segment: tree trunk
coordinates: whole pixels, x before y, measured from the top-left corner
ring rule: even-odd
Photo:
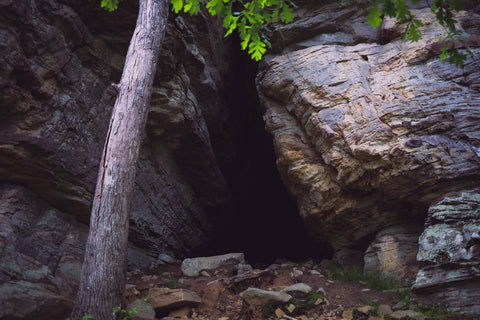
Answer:
[[[72,319],[87,315],[94,316],[95,320],[114,320],[113,308],[122,304],[125,281],[130,206],[134,187],[136,167],[151,94],[152,87],[158,58],[165,32],[168,15],[169,0],[139,0],[139,12],[135,30],[130,43],[121,80],[118,86],[118,94],[113,111],[101,161],[91,216],[89,236],[87,242],[79,289],[72,314]]]

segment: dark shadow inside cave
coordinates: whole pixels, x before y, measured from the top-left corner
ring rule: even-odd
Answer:
[[[259,66],[237,47],[233,56],[232,68],[227,86],[229,109],[229,135],[235,144],[234,155],[228,162],[219,159],[233,198],[232,216],[216,226],[215,247],[216,253],[237,252],[245,252],[247,261],[251,264],[267,264],[273,262],[275,258],[284,258],[295,261],[331,257],[333,249],[327,244],[321,244],[310,238],[301,218],[299,217],[295,199],[287,191],[277,170],[272,138],[264,129],[263,112],[260,106],[255,85],[255,78]]]

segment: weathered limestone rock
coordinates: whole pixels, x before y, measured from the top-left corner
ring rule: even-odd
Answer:
[[[148,303],[157,311],[164,311],[174,309],[179,307],[188,306],[195,306],[199,305],[202,301],[200,297],[194,292],[184,289],[155,288],[151,288],[148,293]]]
[[[449,194],[435,204],[430,207],[425,229],[419,240],[419,251],[416,259],[426,264],[418,273],[413,289],[421,295],[440,303],[452,311],[476,315],[480,315],[480,307],[478,303],[480,296],[480,189],[472,190]]]
[[[289,301],[292,297],[292,296],[288,294],[283,292],[273,291],[269,291],[256,288],[249,288],[242,292],[241,295],[245,301],[249,304],[253,306],[259,306],[264,304],[279,303],[285,303]]]
[[[83,247],[87,234],[87,227],[80,224],[67,215],[49,206],[36,198],[34,194],[25,188],[0,182],[0,306],[0,319],[40,319],[65,318],[70,312],[78,284],[79,266],[74,263],[82,257]]]
[[[66,298],[58,294],[58,291],[55,285],[50,283],[34,282],[19,280],[5,282],[0,285],[0,299],[2,306],[0,310],[0,319],[20,319],[31,320],[38,319],[42,320],[57,319],[65,319],[69,314],[73,305],[73,301]]]
[[[385,276],[394,277],[400,280],[405,280],[406,283],[410,283],[414,280],[419,269],[416,258],[418,250],[418,239],[423,229],[423,225],[400,225],[398,226],[388,227],[377,233],[376,238],[369,246],[365,253],[365,258],[364,270],[367,272],[379,272]]]
[[[401,319],[408,318],[418,320],[423,320],[427,317],[421,313],[411,310],[398,310],[400,311],[396,311],[390,314],[391,319]]]
[[[221,266],[231,265],[232,266],[245,263],[244,253],[231,253],[229,254],[220,255],[216,256],[206,257],[188,258],[182,261],[181,269],[184,275],[192,277],[199,276],[202,271],[213,270]]]
[[[0,304],[2,308],[0,318],[25,317],[61,319],[75,292],[86,238],[91,204],[102,150],[116,93],[111,84],[118,82],[122,71],[124,58],[137,16],[137,2],[124,2],[114,14],[101,9],[99,3],[74,0],[37,0],[29,1],[0,1],[0,257]],[[217,22],[202,15],[191,18],[176,17],[170,21],[154,88],[149,119],[139,161],[130,224],[129,268],[145,267],[161,253],[183,257],[211,244],[212,222],[216,221],[218,211],[228,217],[228,210],[224,210],[229,200],[228,189],[218,167],[211,143],[210,128],[221,116],[219,110],[223,102],[220,94],[226,62],[223,58],[223,34]],[[28,308],[23,308],[20,301],[31,301]],[[13,314],[19,307],[24,313]],[[23,289],[32,287],[31,293]]]
[[[74,297],[78,289],[81,274],[82,262],[78,257],[70,256],[63,256],[60,260],[56,268],[54,275],[62,280],[59,286],[61,294],[68,297]]]
[[[292,293],[296,296],[295,294],[301,294],[306,295],[313,291],[313,289],[308,285],[304,283],[297,283],[295,284],[287,287],[279,291],[289,294]]]
[[[73,0],[37,0],[27,6],[25,2],[7,1],[0,4],[0,115],[0,181],[12,181],[27,187],[49,204],[85,223],[88,222],[92,197],[95,186],[98,166],[112,107],[116,93],[110,84],[118,81],[123,67],[123,59],[135,23],[137,10],[135,2],[123,5],[113,14],[100,8],[99,4]],[[207,124],[212,124],[219,116],[219,108],[222,102],[219,96],[225,64],[220,57],[222,53],[220,26],[201,15],[184,22],[181,17],[169,25],[154,90],[148,127],[138,166],[136,188],[132,207],[130,240],[150,250],[149,255],[155,256],[162,252],[183,256],[208,244],[214,215],[222,210],[229,200],[226,185],[213,153]],[[209,211],[212,219],[206,217]]]
[[[367,246],[374,234],[385,227],[424,220],[428,205],[451,190],[460,190],[471,184],[478,185],[480,126],[480,97],[479,48],[472,48],[476,56],[468,59],[464,68],[456,68],[446,63],[439,63],[435,45],[444,31],[435,22],[427,7],[413,11],[424,23],[420,42],[405,42],[400,39],[384,39],[385,44],[336,42],[336,31],[320,30],[331,32],[315,45],[299,50],[293,45],[285,49],[281,55],[267,57],[264,69],[257,78],[259,94],[265,113],[266,128],[273,137],[278,169],[285,184],[297,200],[300,213],[310,231],[321,240],[328,240],[335,248]],[[302,18],[287,28],[317,30]],[[346,24],[339,18],[333,25],[347,33]],[[477,14],[465,12],[463,16],[478,19]],[[305,31],[310,38],[315,35]]]
[[[479,187],[480,155],[480,52],[478,46],[480,17],[476,11],[459,12],[458,20],[475,56],[467,58],[464,67],[458,68],[438,60],[443,43],[439,41],[445,32],[436,22],[426,3],[421,3],[412,12],[423,21],[422,36],[419,42],[401,41],[404,28],[392,19],[387,19],[377,33],[367,28],[358,7],[313,3],[311,7],[300,12],[300,17],[291,24],[277,27],[273,34],[275,53],[266,57],[257,84],[267,130],[273,137],[278,169],[285,184],[298,203],[299,212],[311,234],[333,246],[337,257],[354,249],[365,249],[380,230],[405,224],[423,223],[430,206],[450,193]],[[416,285],[419,289],[436,283],[445,285],[436,293],[441,304],[464,305],[463,312],[475,312],[473,305],[478,299],[479,287],[475,261],[478,229],[475,223],[464,222],[465,226],[432,223],[420,240],[419,260],[430,264],[418,273]],[[366,268],[383,270],[389,273],[400,271],[413,262],[414,235],[405,237],[398,235],[394,242],[385,242],[389,236],[381,233],[367,251]],[[457,210],[463,211],[464,202],[451,204]],[[470,281],[460,285],[460,278]]]

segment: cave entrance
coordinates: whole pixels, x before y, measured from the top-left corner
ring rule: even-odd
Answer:
[[[232,217],[220,225],[215,241],[217,252],[245,252],[247,261],[251,264],[268,264],[273,262],[275,258],[284,258],[295,261],[312,259],[331,258],[332,249],[316,242],[310,238],[297,209],[296,201],[287,191],[277,170],[272,138],[264,129],[263,112],[260,106],[255,85],[255,77],[258,72],[258,65],[238,48],[232,55],[232,68],[227,86],[230,121],[230,134],[236,146],[235,155],[228,165],[222,168],[233,197]]]

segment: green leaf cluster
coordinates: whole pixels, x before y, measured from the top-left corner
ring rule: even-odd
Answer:
[[[293,8],[297,8],[291,0],[250,0],[246,1],[236,0],[171,0],[174,12],[178,13],[182,11],[192,15],[197,14],[201,4],[205,4],[208,11],[212,16],[219,16],[223,22],[223,27],[227,30],[225,36],[230,35],[233,31],[237,30],[241,40],[241,48],[247,51],[255,61],[259,61],[271,45],[266,34],[268,30],[265,24],[278,21],[288,23],[294,20]]]
[[[284,23],[292,22],[294,18],[293,9],[298,7],[290,0],[170,0],[172,4],[172,10],[176,13],[184,12],[193,15],[198,13],[203,4],[211,15],[220,17],[226,30],[225,36],[230,35],[233,31],[237,30],[241,40],[241,48],[249,53],[254,60],[259,61],[271,46],[267,33],[271,30],[267,28],[268,23],[280,21]],[[448,58],[450,62],[458,66],[463,64],[466,58],[464,54],[460,53],[457,49],[456,43],[462,43],[468,54],[472,54],[461,37],[460,31],[456,28],[457,23],[454,13],[465,8],[465,0],[434,0],[431,9],[439,23],[447,29],[446,43],[441,53],[440,60]],[[380,26],[384,16],[392,17],[407,25],[404,38],[408,40],[417,41],[421,36],[420,27],[424,24],[413,15],[406,0],[370,0],[372,5],[367,16],[367,22],[374,27]],[[110,12],[118,8],[119,0],[101,0],[101,6]],[[417,4],[420,0],[410,0],[408,3]],[[349,0],[352,4],[356,0]]]
[[[109,11],[110,12],[114,11],[114,10],[118,9],[118,5],[120,1],[121,0],[101,0],[101,7]]]

